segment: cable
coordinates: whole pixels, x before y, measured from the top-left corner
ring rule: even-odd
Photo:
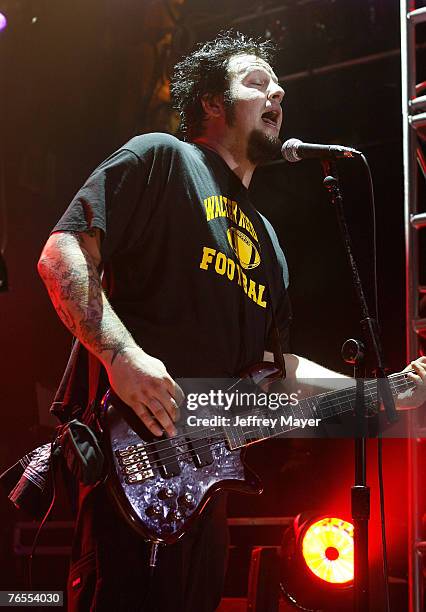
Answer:
[[[179,25],[180,23],[179,16],[176,15],[172,7],[170,0],[162,0],[162,3],[168,15],[172,21],[174,25]]]
[[[385,608],[387,612],[390,612],[390,596],[387,549],[384,489],[383,468],[383,442],[380,430],[378,433],[378,447],[377,445],[379,494],[380,513],[381,531],[383,574],[385,590]],[[361,155],[367,174],[370,189],[369,190],[373,224],[373,277],[374,295],[375,317],[378,328],[379,326],[378,286],[377,263],[377,236],[376,213],[373,182],[370,167],[364,155]]]
[[[378,289],[377,260],[377,234],[376,211],[374,189],[371,171],[366,158],[362,153],[361,158],[364,164],[367,173],[368,183],[370,188],[369,190],[371,209],[373,229],[373,278],[374,296],[375,318],[379,326]]]
[[[296,599],[291,595],[286,590],[282,581],[281,580],[279,584],[281,592],[284,597],[292,606],[296,606],[299,610],[303,610],[305,612],[324,612],[324,610],[323,609],[313,608],[309,608],[305,607],[298,603]]]

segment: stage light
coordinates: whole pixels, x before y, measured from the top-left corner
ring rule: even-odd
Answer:
[[[325,611],[350,610],[352,605],[354,566],[354,556],[353,525],[342,518],[311,513],[302,513],[296,517],[292,529],[288,528],[284,534],[281,547],[281,590],[286,599],[294,605],[315,610],[321,609]]]
[[[7,20],[6,15],[0,12],[0,31],[4,30],[7,26]]]
[[[354,558],[353,525],[339,518],[331,517],[326,517],[310,525],[303,536],[302,545],[302,554],[308,569],[320,579],[333,584],[344,584],[354,580]]]

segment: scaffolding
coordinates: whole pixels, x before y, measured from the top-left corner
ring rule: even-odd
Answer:
[[[408,362],[420,355],[422,337],[426,338],[426,318],[421,318],[419,307],[422,295],[426,294],[426,287],[420,285],[420,248],[419,233],[426,225],[426,212],[420,207],[418,187],[421,176],[426,179],[426,162],[420,139],[425,138],[426,118],[426,83],[417,83],[416,56],[416,26],[426,21],[426,7],[416,8],[416,0],[400,0],[401,28],[401,60],[404,184],[405,238],[406,270],[406,341]],[[424,612],[424,556],[426,548],[422,526],[422,519],[425,511],[423,489],[424,481],[421,458],[423,446],[422,437],[417,433],[408,442],[408,538],[409,542],[408,563],[409,612]],[[419,432],[418,416],[413,412],[410,432]]]

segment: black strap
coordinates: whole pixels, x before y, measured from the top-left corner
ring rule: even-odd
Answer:
[[[62,422],[69,420],[69,415],[64,413],[64,408],[65,397],[70,386],[72,380],[74,376],[81,345],[80,341],[76,338],[74,338],[72,347],[67,364],[56,392],[52,403],[50,409],[51,414],[55,415]]]
[[[286,369],[283,349],[276,319],[274,304],[272,298],[272,294],[268,285],[268,292],[270,296],[271,302],[271,310],[273,327],[272,329],[273,337],[272,335],[273,345],[274,352],[273,350],[275,364],[279,367],[282,373],[282,378],[285,379],[286,377]]]
[[[277,303],[277,299],[272,290],[271,271],[262,256],[265,273],[265,279],[267,291],[270,299],[270,304],[272,320],[272,332],[273,352],[275,365],[281,370],[283,379],[286,379],[286,371],[284,355],[279,330],[276,319],[275,306]],[[274,247],[271,238],[260,213],[256,210],[260,222],[262,227],[262,231],[272,259],[276,256]],[[259,251],[261,246],[259,242]]]

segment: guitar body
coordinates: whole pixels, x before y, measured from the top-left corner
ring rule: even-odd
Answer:
[[[102,422],[106,439],[107,458],[109,462],[108,489],[119,509],[130,525],[146,540],[168,544],[175,542],[185,533],[218,491],[226,490],[259,495],[262,491],[260,480],[243,462],[244,450],[229,450],[224,440],[216,441],[215,430],[211,429],[211,437],[207,436],[189,443],[188,433],[176,424],[177,434],[173,439],[164,438],[160,440],[152,436],[128,407],[109,391],[104,398],[102,405]]]

